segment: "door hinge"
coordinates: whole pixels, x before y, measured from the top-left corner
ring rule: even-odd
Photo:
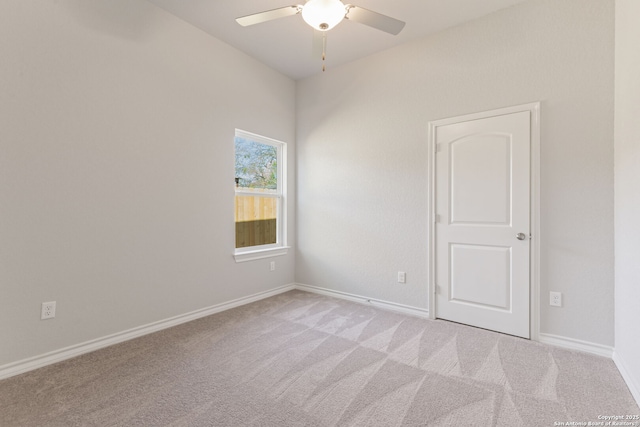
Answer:
[[[438,214],[436,214],[434,218],[434,222],[437,223],[441,222],[440,221],[440,215]]]
[[[434,152],[437,153],[441,151],[442,143],[438,143],[434,144]]]

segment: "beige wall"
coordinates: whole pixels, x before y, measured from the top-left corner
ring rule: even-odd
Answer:
[[[640,3],[636,0],[616,0],[615,121],[615,316],[615,352],[614,359],[620,368],[636,400],[640,403],[640,306],[640,79],[640,52],[637,47],[640,37]]]
[[[427,285],[427,122],[438,119],[537,101],[541,102],[541,304],[541,332],[608,346],[613,345],[613,144],[614,2],[598,0],[532,0],[443,32],[328,71],[297,83],[298,203],[298,239],[296,277],[298,282],[421,308],[428,308]],[[549,290],[563,292],[563,308],[548,306]],[[407,271],[407,284],[397,284],[396,271]]]
[[[291,169],[295,158],[295,82],[142,0],[5,0],[0,17],[0,367],[6,364],[294,282],[294,254],[277,258],[277,271],[269,273],[269,259],[236,264],[232,256],[234,249],[234,195],[233,144],[235,127],[287,142]],[[41,301],[57,301],[57,318],[45,321],[39,319]],[[290,236],[295,239],[291,197]],[[292,172],[288,189],[295,190]]]

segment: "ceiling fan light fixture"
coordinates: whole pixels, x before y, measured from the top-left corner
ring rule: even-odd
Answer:
[[[339,0],[309,0],[303,7],[301,15],[305,21],[316,30],[325,31],[329,30],[334,27],[342,21],[346,14],[346,6]]]

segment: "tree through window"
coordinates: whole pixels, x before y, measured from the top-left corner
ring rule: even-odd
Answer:
[[[235,169],[238,187],[257,189],[270,190],[277,190],[277,147],[260,143],[237,136],[235,139]]]

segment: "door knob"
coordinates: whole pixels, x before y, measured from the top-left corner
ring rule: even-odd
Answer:
[[[516,236],[518,240],[525,240],[526,236],[525,233],[517,233]]]

